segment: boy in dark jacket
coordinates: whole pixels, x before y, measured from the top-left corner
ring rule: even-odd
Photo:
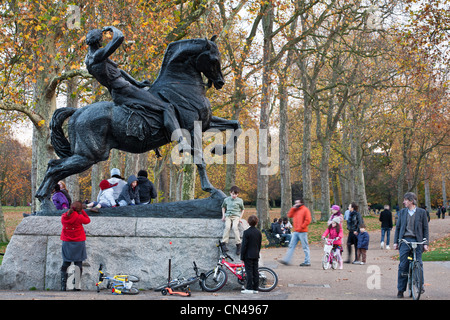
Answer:
[[[255,227],[258,223],[258,219],[256,215],[252,215],[248,218],[248,222],[250,226],[248,229],[244,231],[243,235],[241,253],[241,260],[244,261],[246,273],[247,278],[246,289],[240,292],[246,294],[249,293],[258,293],[259,281],[258,264],[262,238],[261,232]]]
[[[148,179],[148,175],[147,171],[141,169],[138,173],[138,177],[137,177],[139,189],[139,195],[141,204],[146,204],[151,203],[151,200],[157,198],[157,193],[155,188],[152,182]]]
[[[365,225],[361,223],[360,227],[360,231],[357,236],[358,240],[357,245],[357,260],[352,263],[357,264],[365,265],[366,261],[366,251],[368,250],[369,242],[370,238],[368,232],[366,232]]]

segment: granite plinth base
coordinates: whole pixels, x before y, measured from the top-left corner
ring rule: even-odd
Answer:
[[[134,274],[142,280],[136,284],[138,288],[146,290],[154,288],[167,282],[169,258],[171,259],[172,277],[194,277],[193,260],[197,265],[201,273],[214,268],[219,255],[217,244],[223,233],[224,224],[221,219],[207,219],[203,218],[191,219],[168,218],[114,217],[91,217],[91,223],[85,226],[87,238],[86,245],[88,258],[83,263],[81,290],[95,290],[98,279],[98,268],[101,263],[104,267],[104,272],[110,275],[121,273]],[[60,268],[62,263],[60,234],[62,229],[60,217],[50,216],[31,216],[24,219],[18,226],[7,248],[0,270],[0,289],[27,290],[34,288],[41,290],[60,290]],[[231,232],[229,247],[235,249],[233,232]],[[234,255],[234,250],[230,250],[230,254],[236,261],[240,259]],[[241,235],[244,229],[241,225]],[[229,280],[236,285],[236,281]]]

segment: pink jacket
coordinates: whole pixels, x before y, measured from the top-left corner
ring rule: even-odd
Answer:
[[[325,238],[328,234],[329,238],[330,239],[334,239],[339,236],[339,240],[334,241],[335,246],[336,245],[340,245],[342,244],[343,232],[343,228],[340,228],[339,233],[337,232],[336,228],[334,228],[330,227],[332,228],[327,228],[325,232],[323,233],[322,237],[324,237]]]

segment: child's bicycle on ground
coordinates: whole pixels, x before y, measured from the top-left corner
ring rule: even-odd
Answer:
[[[170,271],[169,274],[168,283],[160,286],[154,289],[156,291],[161,291],[162,295],[168,295],[166,294],[174,295],[174,294],[182,296],[191,296],[190,285],[198,281],[204,274],[199,275],[197,266],[195,262],[193,262],[194,267],[193,268],[195,272],[195,276],[187,279],[183,278],[179,278],[170,280]],[[169,263],[169,272],[171,267]]]
[[[425,244],[428,241],[424,238],[422,242],[410,242],[404,239],[400,239],[400,243],[405,243],[410,249],[410,253],[408,257],[409,262],[408,279],[408,285],[410,296],[415,300],[419,300],[421,295],[423,291],[423,271],[421,263],[417,259],[416,254],[416,250],[417,246]]]
[[[139,277],[132,275],[118,274],[111,277],[107,276],[102,270],[104,265],[100,264],[99,271],[99,280],[96,284],[97,288],[97,292],[100,292],[100,284],[105,280],[107,280],[106,288],[111,289],[113,294],[127,294],[134,295],[139,293],[139,290],[135,287],[133,287],[133,284],[139,281]]]
[[[337,255],[335,251],[334,249],[333,251],[333,244],[336,239],[330,239],[324,238],[324,254],[322,260],[322,266],[325,271],[331,267],[333,269],[337,269],[339,264]]]
[[[200,278],[200,284],[203,290],[210,292],[215,292],[224,287],[227,282],[228,278],[227,274],[225,270],[227,269],[236,276],[239,284],[244,285],[246,277],[244,263],[232,263],[227,260],[233,260],[223,249],[222,244],[219,240],[218,249],[219,247],[219,259],[215,268],[205,273],[205,275]],[[265,267],[258,267],[259,277],[259,283],[258,290],[264,292],[268,292],[272,290],[277,286],[278,280],[278,276],[272,269]]]

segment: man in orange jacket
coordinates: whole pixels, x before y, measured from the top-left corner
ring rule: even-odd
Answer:
[[[287,253],[283,259],[278,261],[281,263],[286,265],[289,264],[293,254],[298,241],[300,241],[302,245],[303,250],[305,254],[305,258],[304,262],[299,265],[302,266],[310,266],[310,250],[308,244],[308,226],[311,221],[311,213],[309,209],[305,206],[302,199],[295,201],[295,205],[292,207],[288,213],[288,217],[293,219],[293,223],[294,229]]]

